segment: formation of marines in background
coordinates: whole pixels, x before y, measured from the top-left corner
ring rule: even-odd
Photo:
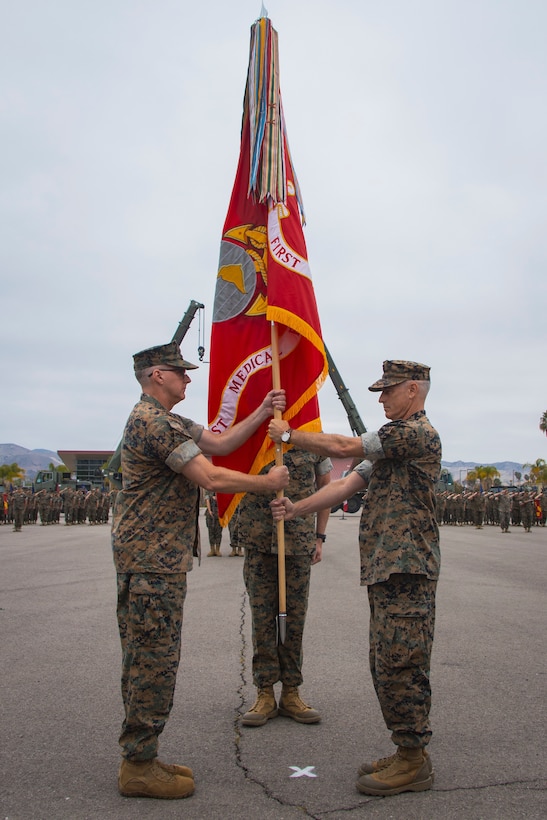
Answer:
[[[502,533],[509,532],[509,526],[518,527],[522,526],[525,532],[531,532],[532,526],[547,526],[547,492],[497,490],[488,492],[468,491],[460,493],[445,491],[437,493],[437,521],[439,525],[450,525],[457,526],[470,525],[480,529],[485,525],[500,526]],[[14,531],[20,531],[23,525],[38,524],[45,525],[58,524],[63,514],[65,525],[86,524],[107,524],[118,490],[107,491],[97,488],[88,492],[80,489],[66,488],[60,492],[45,489],[33,493],[31,488],[17,488],[13,491],[3,493],[0,508],[0,524],[13,524]],[[222,535],[214,494],[209,494],[215,514],[206,514],[206,521],[211,539],[211,554],[220,555],[220,543]],[[241,549],[231,544],[233,555],[242,554]]]
[[[509,526],[518,527],[522,526],[525,532],[531,532],[531,526],[546,526],[547,518],[547,489],[543,492],[527,491],[510,491],[506,489],[482,492],[478,491],[456,492],[443,491],[436,494],[437,506],[437,524],[442,525],[470,525],[480,529],[485,525],[500,526],[502,533],[510,532]],[[206,520],[210,538],[211,550],[208,555],[221,555],[220,546],[222,535],[222,528],[218,519],[206,511]],[[232,555],[237,555],[231,538]]]
[[[118,490],[105,491],[99,488],[88,491],[70,488],[66,488],[59,492],[52,490],[41,490],[34,493],[31,488],[17,488],[11,492],[2,494],[2,502],[0,508],[0,524],[12,524],[15,532],[21,531],[23,525],[35,524],[48,525],[60,523],[62,513],[65,525],[85,524],[94,525],[108,523],[111,510]]]
[[[547,492],[538,493],[533,491],[510,491],[506,489],[496,491],[482,492],[478,491],[458,493],[444,492],[437,493],[437,521],[439,525],[471,525],[480,530],[485,525],[500,526],[502,533],[508,533],[510,525],[517,527],[522,526],[525,532],[531,532],[532,525],[545,526],[547,518]]]

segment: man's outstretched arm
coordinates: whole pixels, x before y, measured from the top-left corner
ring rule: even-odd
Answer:
[[[290,443],[304,450],[321,455],[338,458],[355,457],[361,460],[364,456],[362,441],[360,437],[346,436],[335,434],[317,433],[298,430],[291,430]],[[273,441],[277,443],[281,442],[281,434],[291,428],[287,420],[271,419],[269,426],[269,434]]]
[[[353,471],[348,476],[328,484],[318,490],[314,493],[294,503],[286,496],[271,501],[270,505],[274,520],[284,519],[288,520],[334,506],[340,503],[366,487],[366,482],[357,472]]]
[[[258,408],[238,423],[219,433],[214,433],[207,429],[203,430],[198,444],[203,453],[214,455],[228,455],[239,447],[257,430],[259,426],[273,415],[274,410],[285,411],[286,399],[284,390],[270,390]]]

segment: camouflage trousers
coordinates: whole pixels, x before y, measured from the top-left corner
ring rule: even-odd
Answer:
[[[284,644],[277,643],[277,616],[279,612],[278,583],[278,560],[276,554],[262,553],[255,549],[245,549],[244,570],[244,580],[249,598],[252,620],[253,659],[252,664],[254,685],[259,689],[280,681],[289,686],[300,686],[303,681],[301,669],[303,660],[302,641],[308,602],[311,565],[311,557],[307,555],[286,555],[285,561],[286,573],[286,635]]]
[[[205,516],[206,524],[208,531],[209,542],[210,546],[220,546],[222,537],[222,525],[221,525],[217,515],[210,515],[206,512]]]
[[[24,512],[23,510],[18,510],[18,509],[14,511],[14,529],[18,531],[22,529],[23,522]]]
[[[431,703],[431,691],[429,675],[434,630],[436,582],[421,575],[393,574],[388,581],[368,586],[370,612],[370,639],[369,660],[373,682],[385,722],[392,733],[392,740],[396,745],[413,748],[426,747],[431,737],[429,715]]]
[[[186,574],[119,573],[117,577],[118,593],[117,615],[122,648],[122,676],[121,685],[125,716],[119,741],[124,758],[139,760],[154,758],[157,754],[158,740],[171,711],[180,656],[180,643],[184,602],[186,594]]]

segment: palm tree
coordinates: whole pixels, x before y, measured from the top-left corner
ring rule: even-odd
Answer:
[[[523,467],[530,467],[529,479],[535,484],[538,484],[544,486],[547,482],[547,463],[544,459],[538,458],[535,463],[523,465]]]
[[[486,489],[489,490],[492,486],[494,479],[500,476],[499,470],[491,465],[484,466],[480,465],[473,471],[474,475],[472,478],[479,479],[481,486]]]
[[[52,472],[56,472],[65,473],[70,472],[66,466],[66,465],[62,464],[55,466],[51,461],[48,466],[48,469]]]
[[[15,462],[8,465],[0,465],[0,483],[5,483],[3,484],[11,483],[15,480],[20,480],[24,477],[25,471]]]
[[[466,479],[463,479],[468,486],[468,488],[472,487],[478,479],[478,473],[477,469],[471,469],[467,471]]]
[[[540,420],[539,427],[541,431],[545,433],[546,436],[547,434],[547,411],[545,411],[542,416]]]

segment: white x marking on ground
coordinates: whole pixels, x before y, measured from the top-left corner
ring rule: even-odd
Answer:
[[[307,766],[302,768],[295,766],[289,766],[289,768],[293,770],[293,774],[290,775],[291,778],[296,778],[304,776],[314,778],[318,776],[313,772],[314,766]]]

